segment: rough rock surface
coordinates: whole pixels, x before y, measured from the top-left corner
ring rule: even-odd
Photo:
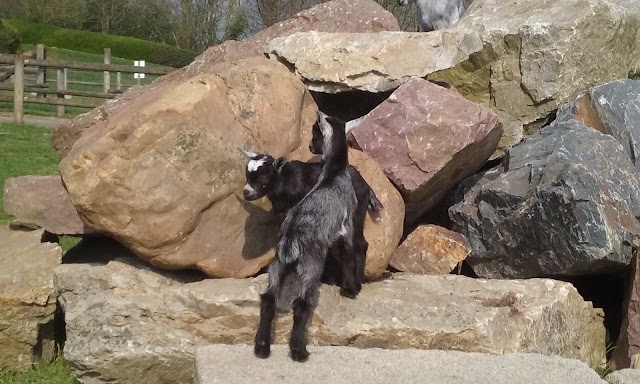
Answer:
[[[521,144],[512,148],[503,163],[483,175],[464,182],[469,186],[462,201],[449,209],[456,230],[466,235],[472,247],[472,253],[466,260],[478,276],[494,278],[523,278],[545,276],[572,276],[604,273],[622,269],[631,263],[633,239],[640,234],[640,226],[636,217],[640,216],[640,177],[621,145],[615,138],[605,135],[574,120],[546,126]]]
[[[356,301],[340,297],[337,287],[322,286],[319,303],[310,325],[308,335],[311,345],[348,345],[363,348],[380,347],[394,349],[446,349],[492,353],[530,352],[576,358],[596,367],[604,358],[604,330],[602,320],[589,302],[585,302],[571,284],[545,279],[506,281],[473,279],[456,275],[435,276],[395,275],[392,279],[366,284]],[[211,343],[236,344],[251,344],[259,317],[259,294],[266,288],[266,275],[251,279],[214,279],[190,282],[187,274],[168,273],[164,275],[148,270],[134,258],[112,261],[106,265],[64,264],[56,268],[56,286],[65,315],[67,337],[64,355],[78,378],[87,383],[189,383],[192,377],[194,347]],[[291,314],[286,312],[276,320],[276,343],[285,343],[291,324]],[[287,283],[280,306],[289,309],[295,291]]]
[[[615,79],[625,78],[640,69],[640,41],[637,37],[640,29],[640,9],[637,0],[570,0],[564,1],[548,0],[530,1],[492,0],[475,0],[452,30],[477,30],[483,42],[483,49],[455,67],[433,74],[430,78],[447,81],[466,97],[496,109],[506,128],[499,148],[506,148],[520,141],[527,131],[536,129],[540,120],[580,92]]]
[[[629,291],[625,315],[620,330],[615,349],[613,351],[610,363],[613,369],[620,369],[634,367],[638,358],[640,363],[640,259],[637,255],[634,257],[629,280]],[[640,369],[640,366],[635,367]]]
[[[455,92],[419,78],[413,78],[399,88],[385,101],[368,114],[357,127],[350,132],[358,147],[375,159],[381,166],[386,175],[398,188],[406,203],[406,223],[412,223],[423,213],[433,207],[459,182],[478,171],[496,149],[501,135],[501,124],[496,114],[487,108],[467,100]]]
[[[605,377],[606,382],[610,384],[635,384],[640,383],[640,369],[622,369],[624,370],[617,371],[610,374]]]
[[[223,383],[228,384],[252,383],[275,384],[295,384],[307,381],[309,377],[321,377],[324,382],[339,384],[361,383],[374,384],[387,384],[390,378],[399,383],[476,384],[607,384],[595,372],[582,362],[570,359],[533,354],[520,353],[501,355],[452,351],[398,350],[389,350],[374,348],[364,349],[330,346],[310,347],[311,358],[304,364],[293,362],[288,356],[288,346],[276,345],[269,360],[255,359],[250,346],[216,344],[198,348],[196,352],[196,373],[194,383],[199,384]],[[251,369],[228,369],[235,366],[242,367],[251,367]]]
[[[106,120],[101,120],[85,131],[59,166],[63,180],[79,213],[92,227],[113,237],[153,265],[171,269],[197,268],[214,277],[244,277],[257,273],[273,255],[272,247],[277,229],[273,217],[260,206],[245,202],[238,193],[245,182],[245,162],[237,148],[250,148],[277,156],[286,155],[301,145],[301,130],[310,128],[316,118],[315,105],[304,85],[281,64],[261,57],[220,64],[209,73],[201,74],[183,81],[158,84],[111,112]]]
[[[23,176],[6,179],[4,186],[4,212],[14,216],[21,225],[32,228],[43,228],[51,233],[61,235],[87,234],[93,232],[80,218],[69,197],[68,193],[62,184],[60,176]]]
[[[7,368],[20,370],[29,368],[36,358],[53,358],[54,349],[53,328],[53,319],[56,308],[56,297],[54,289],[54,267],[61,263],[62,249],[55,243],[40,243],[44,230],[26,231],[13,231],[0,226],[0,346],[0,369]]]
[[[424,77],[431,73],[450,68],[469,59],[470,55],[482,49],[482,43],[478,33],[464,30],[444,30],[437,33],[380,32],[376,33],[343,33],[301,32],[272,40],[267,49],[270,56],[290,64],[297,75],[301,77],[310,90],[331,93],[355,89],[371,92],[381,92],[393,90],[413,77]]]
[[[216,64],[223,61],[230,61],[257,56],[263,56],[267,44],[275,37],[286,36],[293,33],[312,30],[326,32],[362,32],[399,31],[399,26],[394,16],[372,0],[333,0],[316,6],[301,12],[287,20],[276,24],[242,41],[227,41],[220,45],[212,47],[199,56],[189,65],[160,78],[152,84],[141,87],[134,87],[115,99],[107,101],[100,107],[96,108],[87,114],[76,117],[68,124],[53,131],[52,143],[61,158],[65,157],[73,144],[80,136],[85,129],[108,118],[143,93],[151,92],[163,82],[183,81],[201,73],[217,72]]]
[[[467,240],[463,235],[435,225],[422,225],[413,230],[394,252],[390,264],[394,268],[402,272],[407,272],[417,274],[427,274],[431,275],[448,274],[469,255],[471,249]]]
[[[575,100],[562,106],[558,111],[556,121],[565,121],[571,119],[577,120],[601,132],[615,137],[622,145],[629,157],[639,170],[638,156],[640,156],[640,80],[618,80],[590,89]]]
[[[360,33],[386,31],[399,31],[398,23],[394,16],[374,0],[332,0],[318,5],[298,13],[289,19],[275,24],[246,39],[239,41],[230,40],[208,49],[187,66],[181,75],[188,77],[202,72],[206,72],[209,66],[222,61],[230,61],[255,56],[262,56],[270,41],[275,38],[287,36],[294,33],[306,31]]]

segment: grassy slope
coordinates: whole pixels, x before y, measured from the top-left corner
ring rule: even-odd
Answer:
[[[21,36],[23,44],[33,44],[42,43],[48,46],[75,50],[89,53],[102,54],[105,47],[110,48],[113,56],[137,60],[146,60],[150,62],[177,67],[185,66],[192,61],[196,53],[180,49],[164,44],[129,37],[112,35],[94,32],[69,29],[15,19],[2,19],[18,30]]]

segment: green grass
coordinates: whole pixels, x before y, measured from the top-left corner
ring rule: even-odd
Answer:
[[[51,129],[32,125],[22,125],[11,123],[0,123],[0,186],[3,186],[6,179],[12,177],[26,175],[53,175],[58,174],[58,158],[50,143]],[[39,362],[26,372],[19,372],[8,370],[0,370],[0,384],[74,384],[79,383],[71,375],[70,368],[60,355],[53,362]],[[65,253],[80,241],[81,237],[69,236],[62,236],[59,241],[61,247]],[[0,194],[0,224],[8,224],[13,218],[6,214],[2,208],[2,194]]]
[[[69,29],[15,19],[2,19],[7,23],[17,29],[21,36],[23,44],[33,44],[42,43],[47,46],[70,49],[102,55],[104,48],[110,48],[113,56],[134,60],[144,60],[158,64],[176,67],[183,67],[195,59],[196,53],[164,44],[123,36],[110,35],[101,33]]]
[[[70,369],[66,362],[60,357],[51,362],[44,362],[36,364],[29,370],[25,372],[19,372],[4,370],[0,370],[0,384],[71,384],[80,383],[71,376]]]
[[[0,123],[0,185],[4,186],[4,182],[7,178],[25,175],[53,175],[58,174],[58,158],[50,143],[51,129],[30,125],[22,125],[11,123]],[[2,208],[3,204],[3,197],[0,193],[0,223],[6,224],[12,219],[6,214]]]

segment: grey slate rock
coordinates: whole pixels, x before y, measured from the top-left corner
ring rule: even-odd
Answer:
[[[556,122],[542,129],[524,142],[512,148],[503,163],[481,175],[463,182],[464,199],[449,209],[449,213],[456,229],[468,237],[473,251],[467,260],[478,276],[488,278],[526,278],[538,276],[570,276],[594,274],[619,269],[630,264],[632,240],[640,231],[637,219],[640,214],[640,177],[620,143],[612,137],[601,133],[575,120]]]
[[[288,356],[288,347],[284,345],[274,345],[269,359],[263,360],[253,357],[252,346],[216,344],[196,349],[196,365],[195,384],[238,384],[242,383],[281,384],[315,383],[348,384],[354,383],[381,384],[395,383],[448,384],[607,384],[583,362],[564,358],[522,353],[502,355],[433,350],[388,350],[376,348],[362,349],[350,347],[310,346],[311,357],[303,364],[293,362]]]
[[[559,108],[556,119],[557,122],[573,119],[581,121],[587,125],[614,137],[620,142],[634,164],[639,168],[638,157],[640,157],[640,81],[628,79],[614,81],[592,88],[573,101]]]

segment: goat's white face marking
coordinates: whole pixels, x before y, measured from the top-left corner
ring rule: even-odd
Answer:
[[[262,157],[262,158],[250,160],[248,164],[247,165],[247,170],[250,172],[254,172],[262,165],[266,162],[266,157]]]
[[[252,194],[256,193],[255,189],[249,184],[247,182],[244,187],[244,192],[248,194]]]

